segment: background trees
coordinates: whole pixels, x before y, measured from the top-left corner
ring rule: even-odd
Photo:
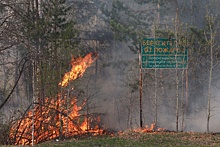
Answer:
[[[112,5],[106,5],[106,8],[104,12],[108,18],[109,23],[115,37],[115,39],[125,43],[132,51],[138,51],[138,38],[141,38],[143,32],[143,37],[154,37],[177,38],[180,45],[183,39],[188,41],[189,45],[189,66],[187,74],[189,77],[189,97],[185,98],[188,93],[183,92],[187,89],[185,79],[185,72],[179,69],[176,73],[172,70],[163,70],[158,71],[150,70],[145,70],[144,85],[146,93],[147,97],[145,97],[144,111],[144,118],[148,121],[156,120],[157,113],[160,120],[159,123],[168,124],[167,120],[171,121],[175,115],[176,119],[176,130],[178,130],[180,121],[181,123],[181,128],[188,129],[195,128],[197,127],[193,127],[195,122],[188,122],[188,118],[194,118],[193,114],[199,109],[202,110],[206,109],[206,104],[203,81],[197,80],[196,81],[198,73],[194,70],[204,71],[200,75],[207,75],[207,68],[198,67],[197,65],[209,62],[208,60],[200,56],[202,47],[196,48],[198,47],[194,41],[201,37],[203,33],[199,34],[195,36],[193,29],[190,30],[190,26],[201,28],[205,27],[205,16],[206,10],[210,8],[208,5],[212,7],[215,14],[217,14],[217,10],[214,10],[213,4],[218,5],[218,2],[214,1],[204,4],[208,1],[199,1],[201,5],[196,4],[192,1],[188,2],[182,2],[174,0],[168,1],[130,1],[128,2],[116,0],[112,1]],[[188,126],[183,126],[184,118],[187,122]],[[203,97],[204,101],[198,102],[199,97]],[[174,114],[173,106],[176,106],[176,113]],[[187,114],[186,118],[179,116]],[[180,108],[180,105],[187,108]],[[170,126],[174,126],[172,122]],[[218,71],[218,68],[214,69]]]
[[[71,58],[70,55],[74,53],[75,55],[79,54],[79,51],[76,51],[77,42],[76,37],[77,33],[74,28],[74,24],[73,20],[68,20],[67,16],[70,8],[66,6],[65,1],[55,1],[24,1],[5,4],[6,3],[2,2],[2,6],[10,12],[17,19],[17,23],[6,22],[4,26],[14,24],[13,28],[5,29],[2,31],[9,31],[11,35],[10,37],[16,37],[15,40],[18,45],[17,51],[19,56],[19,60],[25,57],[29,59],[24,72],[25,76],[24,77],[26,84],[27,93],[29,99],[32,99],[34,91],[36,91],[36,96],[43,101],[43,97],[53,96],[58,93],[59,89],[57,84],[61,77],[61,73],[63,74],[69,66],[69,62]],[[9,37],[8,41],[13,42]],[[9,34],[8,32],[4,32],[4,34]],[[13,29],[16,27],[18,29]]]
[[[112,0],[108,1],[96,0],[83,1],[63,0],[1,0],[0,5],[0,73],[1,77],[0,94],[0,110],[5,116],[9,113],[20,115],[32,101],[37,101],[43,104],[45,97],[53,97],[62,90],[58,85],[64,73],[69,70],[71,55],[78,56],[83,56],[90,52],[98,52],[99,57],[84,80],[80,80],[75,83],[87,87],[79,86],[77,90],[85,92],[83,97],[87,97],[90,101],[89,93],[96,93],[89,106],[95,106],[94,112],[103,112],[104,122],[107,127],[120,130],[139,126],[139,93],[138,89],[139,79],[138,53],[140,42],[143,37],[153,37],[176,38],[181,45],[181,40],[187,40],[189,44],[188,72],[181,70],[143,70],[143,114],[144,124],[154,123],[165,128],[178,130],[181,126],[183,130],[203,130],[204,126],[197,127],[197,116],[207,119],[206,132],[212,130],[210,118],[216,119],[211,112],[218,113],[218,87],[219,57],[218,10],[219,2],[214,0],[209,2],[205,0],[189,1],[168,0],[164,1],[158,0],[151,1],[147,0]],[[189,77],[189,92],[185,93],[187,83],[184,79],[187,73]],[[90,91],[91,84],[94,91]],[[187,94],[189,99],[184,99]],[[214,100],[216,106],[212,105]],[[197,113],[200,111],[205,113]]]

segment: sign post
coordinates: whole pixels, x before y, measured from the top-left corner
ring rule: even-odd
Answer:
[[[143,126],[142,117],[142,69],[155,69],[155,79],[156,77],[156,70],[159,69],[186,69],[186,102],[188,98],[188,75],[187,71],[188,65],[188,56],[187,41],[182,41],[178,43],[176,39],[160,38],[144,38],[142,41],[140,49],[141,49],[139,57],[140,71],[140,127],[142,127]],[[155,123],[157,126],[157,105],[156,108],[156,118]],[[155,104],[157,104],[156,91],[155,92]],[[157,84],[155,81],[155,85]]]
[[[142,64],[141,59],[141,52],[139,49],[139,62],[140,72],[140,76],[138,77],[140,77],[139,81],[140,93],[140,128],[143,128],[143,124],[142,111],[142,87],[143,89],[142,80],[143,82],[142,77],[142,66],[141,62]]]

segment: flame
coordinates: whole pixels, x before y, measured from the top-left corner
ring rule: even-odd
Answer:
[[[12,142],[16,145],[31,145],[33,137],[34,139],[34,144],[36,144],[48,140],[63,136],[67,137],[71,137],[75,135],[84,134],[89,132],[95,135],[103,133],[103,130],[97,125],[93,128],[89,125],[94,121],[97,123],[100,121],[100,117],[94,119],[80,115],[79,113],[82,108],[85,104],[85,100],[79,107],[77,104],[77,99],[73,98],[69,101],[67,101],[67,97],[65,95],[62,99],[60,94],[58,94],[56,99],[45,98],[45,105],[35,104],[34,108],[28,111],[24,117],[20,120],[16,121],[12,126],[10,130],[10,138]],[[83,58],[81,57],[76,59],[76,61],[73,57],[71,63],[72,67],[71,71],[65,74],[62,81],[58,84],[62,86],[67,86],[68,82],[82,76],[85,71],[93,62],[97,58],[97,54],[90,53]],[[67,105],[69,106],[67,110]]]
[[[64,87],[68,85],[68,82],[76,79],[83,76],[83,74],[88,67],[92,64],[97,57],[97,54],[95,53],[89,53],[91,54],[87,54],[84,58],[80,57],[75,60],[73,56],[71,63],[72,67],[70,71],[70,72],[65,73],[65,74],[63,78],[62,82],[59,83],[60,86]],[[94,54],[94,58],[92,57]]]
[[[138,128],[133,130],[136,132],[141,132],[139,133],[150,132],[160,132],[166,130],[163,128],[156,128],[155,122],[154,124],[153,122],[150,126],[150,128],[147,124],[144,128]]]
[[[153,132],[155,129],[155,123],[152,123],[149,128],[148,124],[147,126],[146,124],[145,128],[143,128],[141,132]]]
[[[66,106],[67,102],[63,99],[63,100],[54,101],[54,98],[50,101],[47,97],[45,100],[46,104],[43,106],[37,105],[34,109],[34,115],[32,115],[32,110],[28,111],[25,117],[21,120],[14,124],[10,131],[10,137],[13,141],[15,145],[27,145],[31,144],[32,140],[33,119],[34,121],[34,144],[35,144],[48,140],[56,138],[60,136],[71,137],[75,135],[88,133],[86,132],[94,133],[94,135],[98,134],[102,134],[103,130],[98,127],[92,128],[90,128],[90,124],[89,123],[87,123],[92,121],[92,119],[87,118],[80,115],[79,112],[82,108],[83,103],[81,106],[76,105],[78,99],[74,98],[70,101],[71,108],[69,110],[69,114],[67,111],[64,107],[57,109],[57,103],[58,103],[62,106]],[[56,118],[58,112],[60,118]]]

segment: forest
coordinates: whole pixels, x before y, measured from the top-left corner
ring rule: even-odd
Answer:
[[[220,33],[219,0],[107,0],[0,0],[0,130],[3,134],[0,138],[0,144],[32,145],[56,138],[63,139],[86,133],[97,134],[104,134],[108,132],[115,132],[139,128],[154,131],[168,131],[185,132],[189,131],[196,132],[220,132],[220,63]],[[184,65],[170,68],[157,68],[153,66],[143,66],[143,62],[155,58],[151,56],[143,57],[143,53],[150,52],[151,40],[167,40],[169,45],[173,40],[177,51],[181,47],[187,50],[184,59]],[[159,52],[168,52],[168,49],[154,48]]]

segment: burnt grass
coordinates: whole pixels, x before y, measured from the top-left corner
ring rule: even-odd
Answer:
[[[126,131],[124,132],[119,132],[114,134],[108,135],[103,135],[95,136],[87,135],[60,141],[53,140],[43,143],[37,145],[35,146],[42,147],[57,146],[57,147],[61,146],[78,147],[149,147],[162,147],[167,146],[182,147],[180,146],[194,147],[209,146],[220,147],[220,133],[207,133],[185,132],[143,132],[145,133],[130,131]]]

